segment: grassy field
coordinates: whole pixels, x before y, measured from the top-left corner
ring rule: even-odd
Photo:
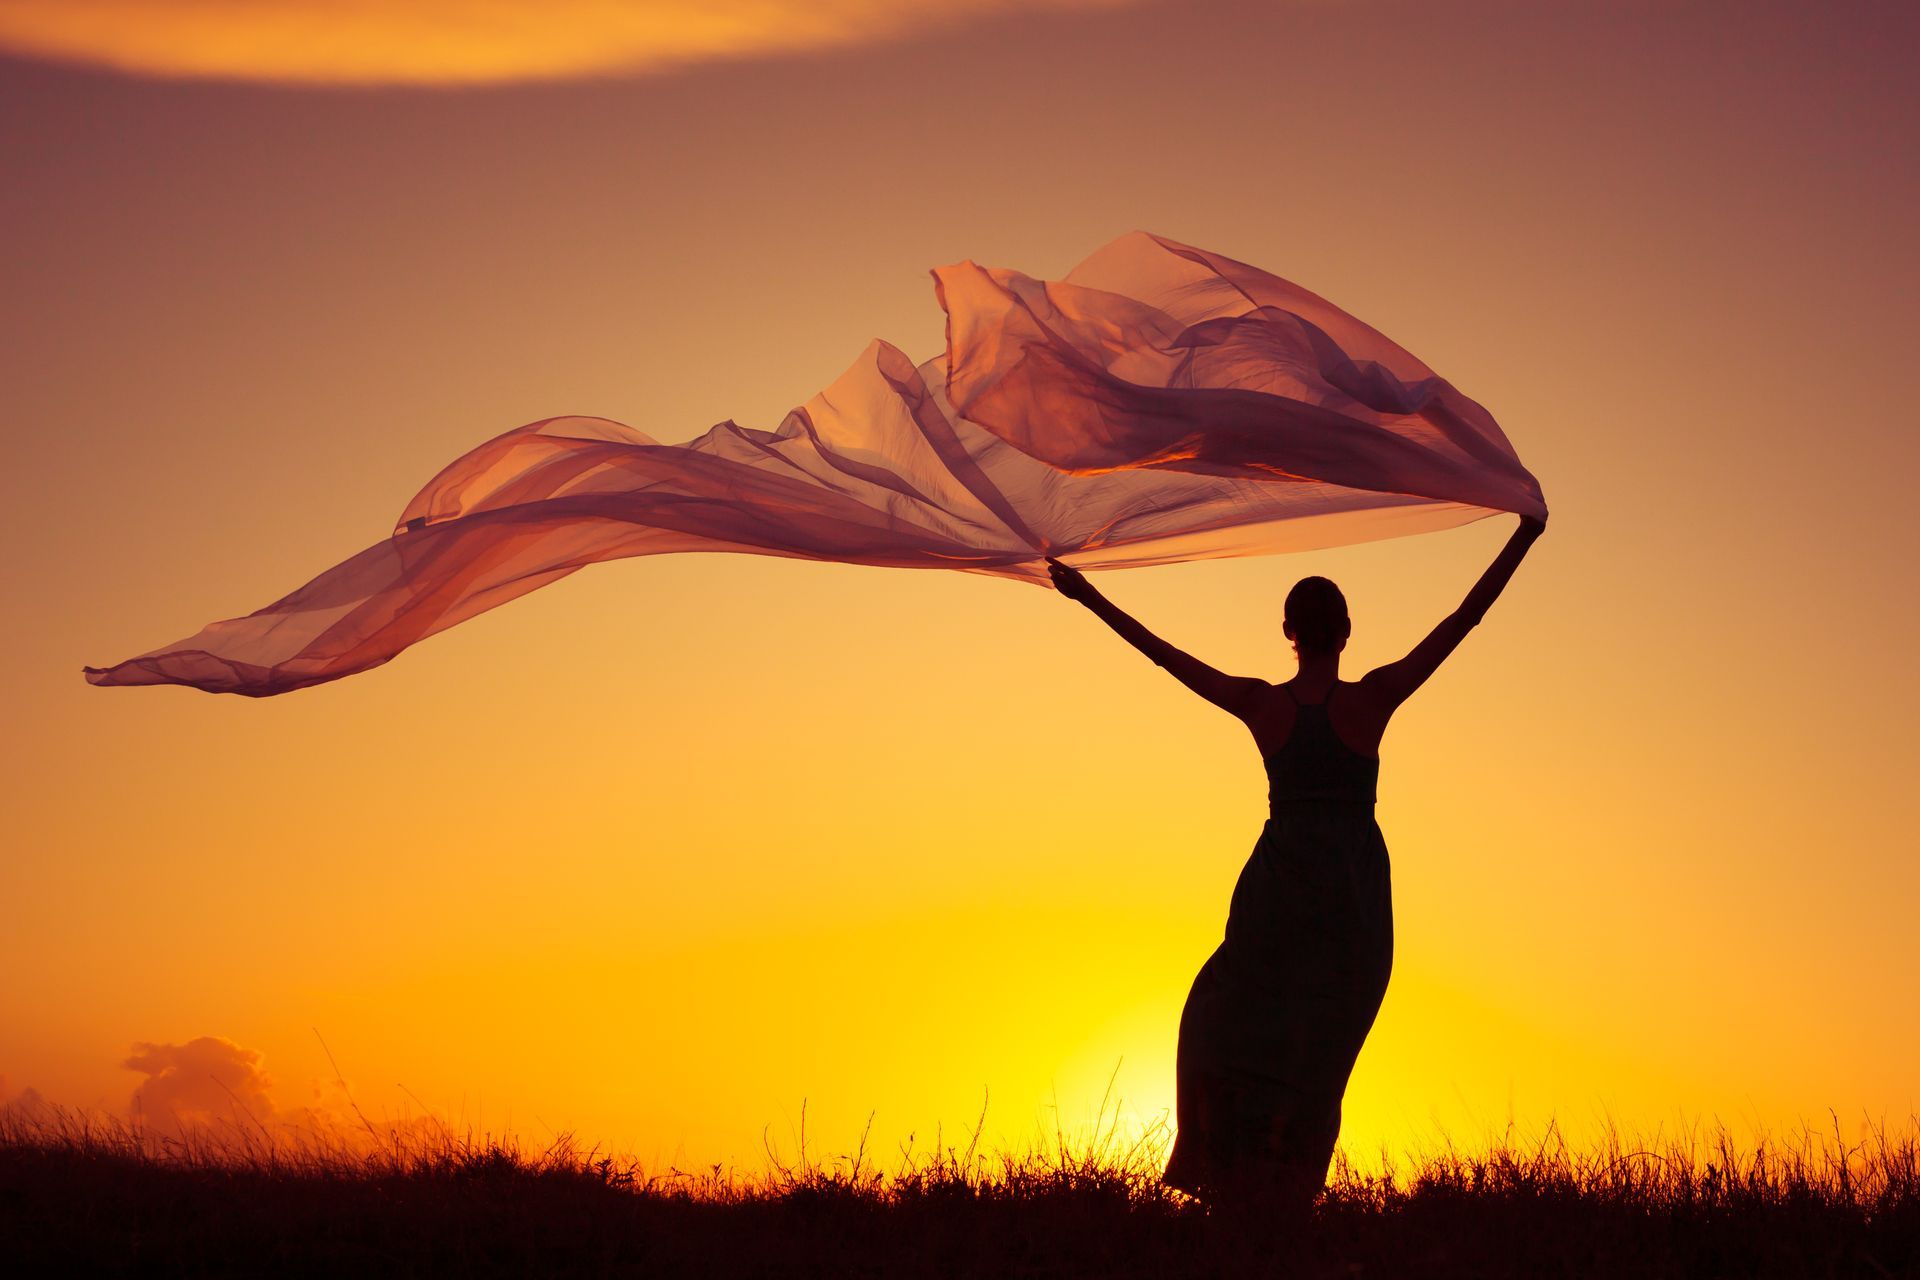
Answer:
[[[356,1140],[237,1131],[169,1141],[113,1121],[50,1110],[31,1117],[0,1117],[0,1269],[9,1275],[696,1276],[1163,1277],[1264,1275],[1330,1277],[1920,1277],[1920,1149],[1912,1132],[1851,1147],[1807,1133],[1799,1141],[1738,1150],[1724,1137],[1642,1148],[1617,1140],[1598,1151],[1576,1151],[1554,1137],[1477,1152],[1442,1150],[1407,1166],[1364,1175],[1341,1165],[1306,1230],[1279,1239],[1228,1229],[1157,1180],[1164,1134],[1124,1144],[1111,1130],[1012,1157],[951,1148],[878,1166],[864,1154],[771,1167],[757,1173],[651,1171],[562,1142],[542,1151],[425,1126]]]

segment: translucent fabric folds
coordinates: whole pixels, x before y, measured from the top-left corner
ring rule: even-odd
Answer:
[[[1138,231],[1114,240],[1057,283],[964,263],[933,272],[948,322],[947,352],[920,365],[878,340],[833,384],[768,432],[721,423],[690,443],[664,444],[612,420],[572,417],[540,421],[497,436],[450,464],[409,502],[391,535],[263,609],[85,676],[97,685],[178,684],[252,696],[273,695],[377,667],[417,641],[597,561],[674,551],[728,551],[899,567],[959,569],[1046,584],[1045,555],[1088,570],[1301,550],[1449,527],[1502,511],[1545,515],[1540,489],[1489,414],[1390,340],[1311,293],[1244,264]]]

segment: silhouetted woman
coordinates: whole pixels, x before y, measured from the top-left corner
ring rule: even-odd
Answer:
[[[1162,640],[1108,601],[1075,570],[1049,560],[1054,584],[1195,692],[1241,719],[1252,734],[1268,773],[1271,814],[1233,892],[1223,941],[1201,968],[1182,1012],[1177,1055],[1177,1138],[1163,1179],[1170,1185],[1218,1206],[1302,1213],[1322,1186],[1339,1129],[1344,1088],[1389,983],[1393,943],[1388,853],[1374,815],[1379,743],[1392,714],[1461,642],[1499,596],[1544,524],[1524,518],[1507,544],[1458,608],[1403,658],[1347,684],[1339,679],[1340,656],[1351,630],[1345,599],[1335,584],[1318,576],[1299,581],[1284,601],[1284,634],[1294,643],[1299,672],[1285,684],[1225,675]]]

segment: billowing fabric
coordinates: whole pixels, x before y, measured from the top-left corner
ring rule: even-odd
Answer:
[[[920,365],[878,340],[831,386],[767,432],[723,422],[692,442],[667,444],[604,418],[557,417],[504,433],[453,462],[407,504],[392,535],[254,614],[211,624],[194,636],[85,675],[95,685],[173,684],[262,697],[378,667],[415,642],[597,561],[675,551],[727,551],[897,567],[959,569],[1046,584],[1045,555],[1088,570],[1308,549],[1448,527],[1503,511],[1544,515],[1540,491],[1489,414],[1388,339],[1311,294],[1254,268],[1142,232],[1113,241],[1057,283],[964,263],[933,272],[948,322],[947,351]]]
[[[1270,816],[1234,888],[1224,939],[1204,964],[1191,989],[1180,1022],[1176,1067],[1177,1136],[1164,1176],[1169,1184],[1211,1202],[1261,1201],[1270,1194],[1316,1190],[1324,1177],[1340,1130],[1342,1098],[1356,1059],[1383,1000],[1392,968],[1393,938],[1389,857],[1373,812],[1379,760],[1357,755],[1337,738],[1324,703],[1298,706],[1289,740],[1265,759],[1270,789]]]

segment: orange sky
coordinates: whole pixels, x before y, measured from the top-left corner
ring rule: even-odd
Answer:
[[[687,63],[655,74],[430,89],[290,87],[0,60],[0,391],[7,413],[4,706],[0,1074],[64,1102],[127,1106],[132,1048],[221,1036],[260,1055],[272,1107],[308,1106],[331,1076],[317,1027],[370,1111],[435,1110],[535,1137],[566,1127],[653,1161],[753,1163],[799,1119],[832,1150],[874,1113],[878,1146],[970,1122],[988,1091],[996,1136],[1088,1118],[1113,1068],[1130,1116],[1169,1109],[1176,1016],[1263,817],[1260,765],[1243,733],[1052,594],[986,578],[722,556],[665,557],[593,568],[343,683],[267,701],[88,688],[78,673],[264,604],[387,531],[404,500],[448,459],[509,426],[560,413],[602,414],[680,440],[725,417],[769,427],[881,336],[923,356],[941,342],[927,267],[968,257],[1052,276],[1116,233],[1142,226],[1285,274],[1384,329],[1494,410],[1545,487],[1555,522],[1504,601],[1388,734],[1379,813],[1395,860],[1399,945],[1394,985],[1348,1095],[1348,1145],[1364,1150],[1501,1126],[1717,1116],[1737,1125],[1913,1114],[1920,976],[1911,803],[1919,637],[1908,490],[1919,459],[1909,374],[1920,274],[1911,228],[1920,112],[1906,62],[1920,27],[1905,5],[1302,3],[1024,9],[980,4],[904,32],[857,28],[835,48]],[[1279,599],[1303,572],[1337,577],[1356,609],[1355,669],[1397,656],[1455,602],[1506,534],[1507,521],[1331,553],[1113,573],[1101,585],[1151,625],[1230,671],[1285,676]]]

